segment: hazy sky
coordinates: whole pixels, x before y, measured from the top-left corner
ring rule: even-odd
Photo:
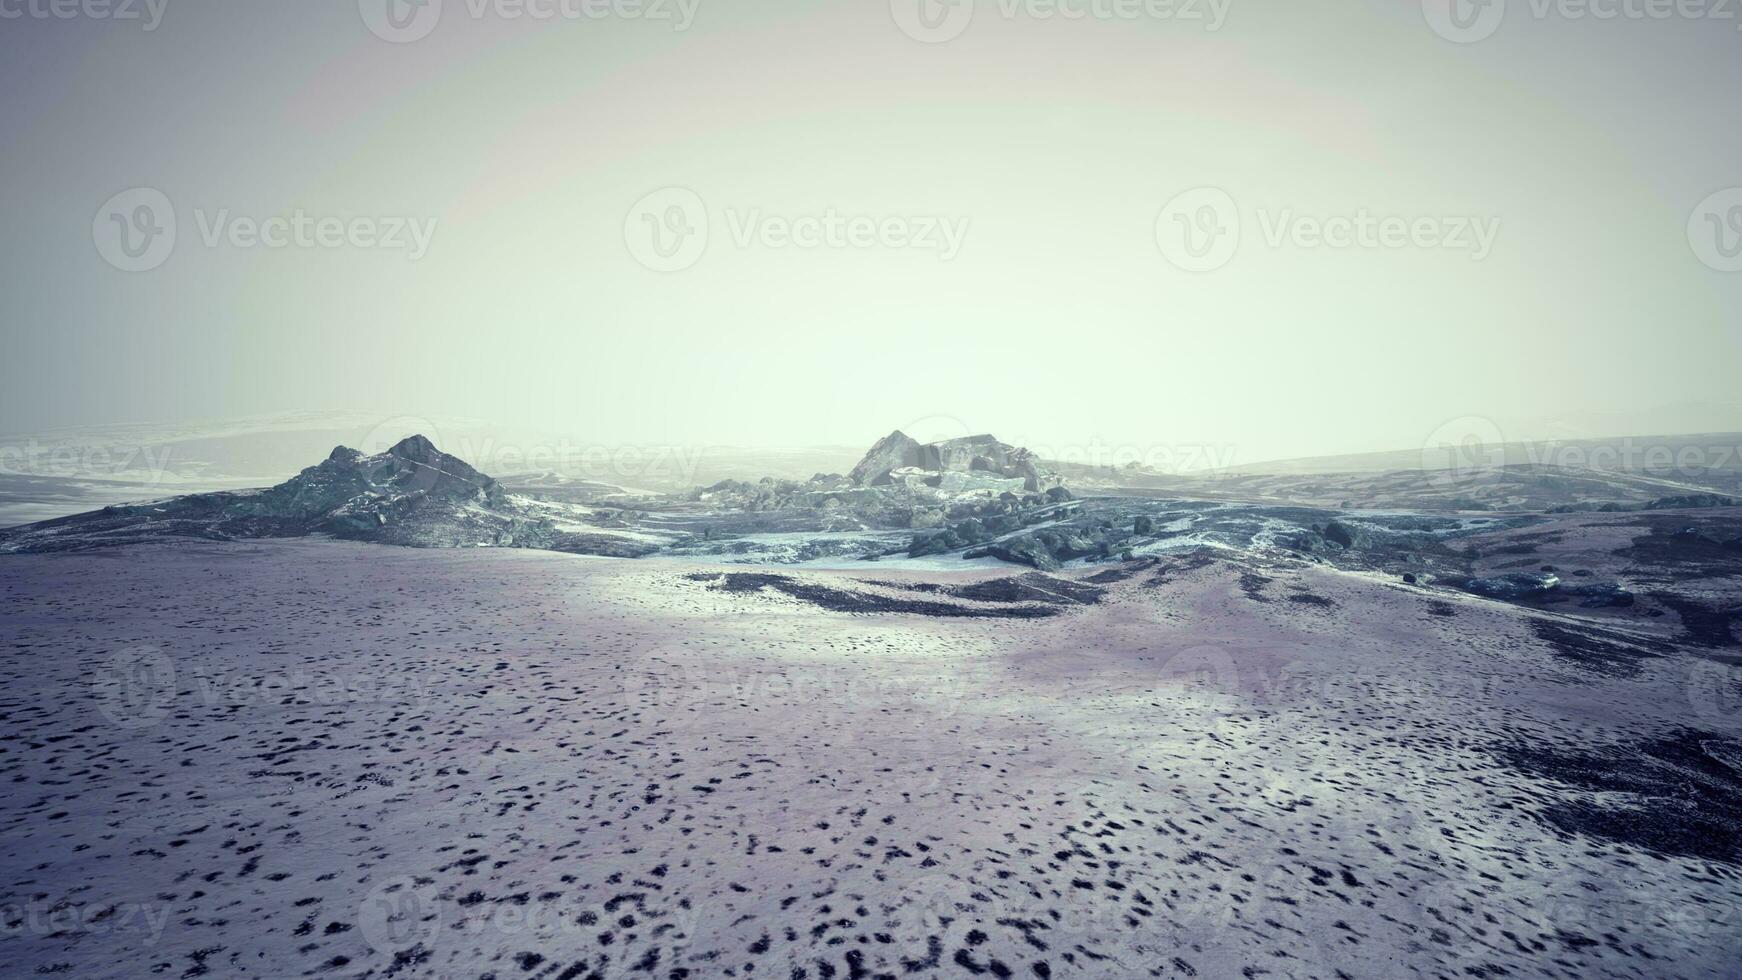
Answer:
[[[1742,338],[1742,191],[1742,82],[1742,9],[1700,18],[1609,17],[1519,0],[1448,20],[1443,0],[1371,2],[994,0],[916,12],[912,0],[760,3],[707,0],[433,0],[420,10],[397,0],[124,0],[140,21],[99,17],[101,0],[0,0],[1,429],[319,409],[467,415],[601,439],[775,445],[862,443],[911,420],[942,416],[1029,443],[1224,443],[1247,459],[1409,447],[1452,418],[1630,417],[1670,402],[1734,402]],[[1600,10],[1645,10],[1641,0],[1596,0]]]

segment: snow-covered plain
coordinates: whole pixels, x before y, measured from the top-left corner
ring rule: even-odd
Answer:
[[[95,553],[0,557],[0,958],[8,974],[89,977],[1733,977],[1742,958],[1742,869],[1723,834],[1725,797],[1707,769],[1742,766],[1733,749],[1742,730],[1738,667],[1686,648],[1597,671],[1540,637],[1559,615],[1299,563],[1259,564],[1194,552],[1098,574],[1100,604],[1048,607],[1031,619],[991,598],[954,603],[961,615],[831,611],[807,599],[815,590],[931,600],[940,590],[1010,575],[1011,569],[954,571],[781,569],[785,589],[759,587],[742,569],[588,558],[537,551],[429,551],[325,541],[157,542]],[[1670,737],[1706,746],[1700,784],[1718,793],[1664,801],[1575,787],[1519,760],[1524,750],[1655,766],[1640,747]],[[1635,811],[1652,819],[1606,834],[1566,815]]]

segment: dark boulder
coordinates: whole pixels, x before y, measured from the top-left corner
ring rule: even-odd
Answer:
[[[1114,554],[1120,539],[1103,531],[1063,528],[1046,528],[1007,537],[964,554],[964,558],[995,557],[1004,561],[1028,565],[1044,571],[1056,570],[1064,562],[1080,558],[1107,558]]]
[[[1364,530],[1332,520],[1324,527],[1322,534],[1325,540],[1346,549],[1366,548],[1370,542],[1370,537]]]
[[[1464,590],[1484,597],[1506,601],[1517,601],[1545,597],[1559,586],[1560,580],[1557,576],[1549,573],[1520,572],[1491,577],[1472,578],[1464,581],[1461,586]]]
[[[876,442],[848,475],[848,479],[856,486],[878,486],[891,484],[890,472],[896,469],[920,465],[922,445],[898,429]]]

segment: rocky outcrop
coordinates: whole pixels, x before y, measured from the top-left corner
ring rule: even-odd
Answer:
[[[1373,544],[1372,537],[1365,529],[1334,520],[1322,525],[1311,525],[1294,534],[1279,538],[1278,543],[1295,551],[1318,555],[1337,554],[1349,551],[1360,551],[1370,548]]]
[[[1035,493],[1063,485],[1061,476],[1044,468],[1030,450],[1001,442],[991,435],[971,436],[922,445],[899,430],[878,441],[852,470],[848,477],[856,486],[923,485],[955,492],[978,489],[1000,489],[998,481],[1020,481],[1020,489]]]
[[[1737,507],[1737,499],[1719,494],[1703,493],[1661,497],[1642,503],[1583,501],[1558,505],[1548,508],[1548,513],[1557,514],[1592,512],[1604,513]]]
[[[380,454],[368,455],[341,445],[324,460],[277,486],[260,490],[189,495],[141,504],[120,505],[0,533],[0,550],[33,552],[84,550],[161,538],[190,537],[223,540],[321,535],[352,540],[420,547],[517,547],[627,556],[647,553],[655,549],[631,538],[560,530],[525,501],[508,494],[498,483],[459,459],[441,452],[427,438],[413,435]]]
[[[970,559],[991,556],[1003,561],[1027,565],[1043,571],[1057,570],[1066,562],[1081,558],[1109,558],[1124,540],[1124,536],[1104,529],[1070,528],[1061,527],[1040,529],[1006,537],[965,553],[963,558]]]
[[[1559,586],[1560,580],[1556,574],[1544,572],[1518,572],[1498,576],[1471,578],[1460,582],[1454,579],[1447,579],[1448,584],[1456,585],[1473,594],[1504,601],[1517,601],[1538,598],[1546,595]]]
[[[1736,506],[1737,501],[1731,497],[1715,494],[1691,494],[1658,498],[1644,505],[1644,510],[1687,509],[1729,507]]]
[[[856,486],[881,486],[893,483],[890,474],[897,469],[920,466],[922,445],[901,431],[897,430],[877,441],[848,475],[848,480]]]
[[[1369,537],[1362,529],[1336,521],[1331,521],[1324,526],[1322,533],[1325,540],[1345,549],[1366,548],[1370,542]]]
[[[320,464],[306,469],[295,477],[231,508],[242,515],[314,521],[318,530],[345,536],[355,533],[365,533],[433,510],[448,511],[473,505],[497,509],[506,505],[508,496],[498,483],[459,459],[441,452],[426,438],[420,435],[403,440],[385,452],[370,457],[347,447],[338,447]]]

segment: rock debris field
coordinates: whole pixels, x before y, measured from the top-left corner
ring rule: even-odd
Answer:
[[[0,955],[14,977],[652,978],[1161,977],[1736,977],[1742,960],[1742,670],[1734,657],[1655,634],[1592,634],[1554,610],[1536,610],[1321,566],[1205,551],[1110,566],[1099,573],[738,570],[527,551],[430,551],[316,540],[158,543],[89,553],[0,557]]]

